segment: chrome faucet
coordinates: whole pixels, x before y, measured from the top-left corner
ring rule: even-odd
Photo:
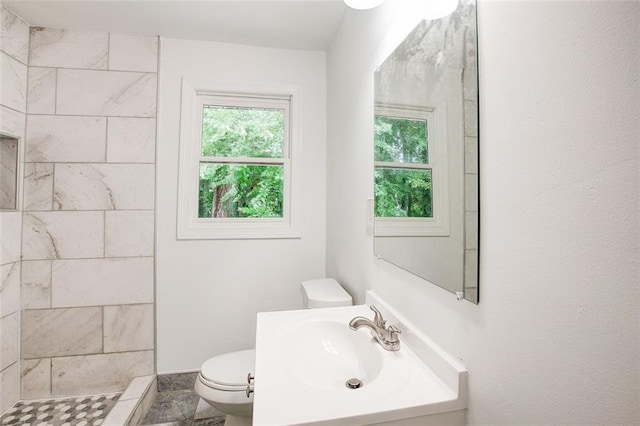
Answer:
[[[399,329],[392,325],[386,327],[386,322],[383,318],[379,310],[373,305],[369,307],[375,314],[373,321],[367,318],[359,316],[352,319],[349,323],[349,327],[353,330],[357,330],[362,327],[366,327],[370,329],[372,335],[384,349],[391,351],[398,351],[400,348],[400,341],[397,335],[401,333]]]

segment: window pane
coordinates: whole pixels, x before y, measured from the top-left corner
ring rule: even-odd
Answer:
[[[407,169],[375,168],[375,217],[433,217],[432,171],[428,169],[419,170]]]
[[[239,165],[205,164],[200,163],[199,193],[199,218],[260,218],[283,217],[283,209],[284,168],[280,165]]]
[[[413,163],[419,163],[423,164],[428,163],[427,140],[427,121],[414,119],[379,116],[375,116],[375,161]]]
[[[237,157],[272,158],[282,158],[284,146],[284,125],[285,115],[284,110],[272,109],[252,109],[248,108],[213,106],[205,105],[203,109],[202,156]]]

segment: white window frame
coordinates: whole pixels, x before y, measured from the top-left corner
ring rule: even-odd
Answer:
[[[446,112],[444,106],[432,107],[420,107],[405,105],[383,104],[375,104],[375,116],[380,116],[421,120],[425,120],[427,124],[428,146],[428,163],[410,163],[374,161],[374,168],[387,168],[411,170],[432,170],[432,198],[433,217],[429,218],[403,217],[375,217],[374,235],[378,237],[419,236],[449,236],[449,193],[446,126]]]
[[[302,100],[302,92],[300,86],[252,82],[222,82],[203,79],[182,78],[182,88],[177,223],[177,240],[206,239],[261,239],[300,238],[300,180],[300,131]],[[283,218],[198,218],[200,164],[204,162],[236,164],[282,165],[284,169],[283,208]],[[283,158],[255,158],[209,157],[201,155],[202,111],[204,105],[212,105],[285,109],[285,139],[283,149]]]

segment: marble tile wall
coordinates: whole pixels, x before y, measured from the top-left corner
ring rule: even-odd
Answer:
[[[133,377],[153,374],[155,369],[154,292],[154,239],[156,108],[158,37],[151,37],[32,27],[29,55],[24,181],[24,211],[22,221],[22,317],[20,338],[22,347],[22,399],[122,391]]]
[[[465,245],[464,280],[465,293],[469,295],[469,299],[477,301],[478,271],[478,245],[479,223],[478,202],[479,198],[478,161],[479,150],[478,145],[479,136],[478,127],[478,85],[477,62],[476,27],[474,22],[466,33],[465,46],[465,63],[463,75],[464,120],[465,144],[464,168],[465,172]]]
[[[21,186],[17,185],[19,193],[17,201],[18,209],[13,211],[0,211],[0,396],[0,413],[12,406],[20,398],[20,362],[19,358],[20,324],[21,239],[22,215],[20,210],[21,200]],[[19,139],[19,151],[20,162],[17,173],[22,173],[23,164],[22,159],[25,133],[29,30],[28,24],[0,4],[0,134],[8,135]]]

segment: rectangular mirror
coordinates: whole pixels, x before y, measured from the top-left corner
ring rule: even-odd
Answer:
[[[479,225],[477,40],[475,0],[460,0],[457,10],[442,19],[422,21],[375,72],[375,133],[374,138],[375,252],[378,257],[396,265],[474,303],[479,301],[478,285]]]
[[[17,200],[19,153],[18,139],[6,136],[0,134],[0,210],[17,210]]]

